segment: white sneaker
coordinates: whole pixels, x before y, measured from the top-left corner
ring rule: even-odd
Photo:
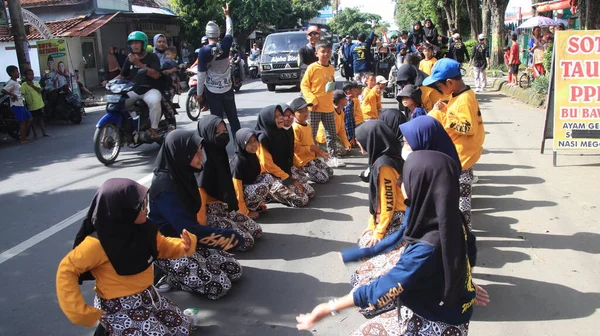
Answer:
[[[327,161],[327,165],[332,168],[340,167],[344,167],[346,166],[344,162],[340,159],[336,157],[332,157]]]
[[[477,88],[473,91],[478,92],[481,90],[478,88]]]
[[[478,176],[474,175],[473,179],[472,180],[472,184],[476,184],[477,183],[479,179],[478,180]]]
[[[155,287],[158,292],[163,293],[168,292],[170,291],[172,286],[171,285],[168,279],[168,276],[164,275],[156,284]]]
[[[480,92],[485,92],[486,91],[485,87],[481,87],[483,88],[480,88]]]

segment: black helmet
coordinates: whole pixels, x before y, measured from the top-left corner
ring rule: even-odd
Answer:
[[[201,39],[201,44],[203,45],[208,44],[208,40],[207,36],[203,36]]]

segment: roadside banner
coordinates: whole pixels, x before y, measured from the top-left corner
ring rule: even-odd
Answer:
[[[592,30],[576,31],[556,31],[554,43],[555,63],[553,74],[554,78],[554,89],[551,93],[554,97],[554,121],[553,134],[554,150],[600,150],[600,30]]]
[[[58,39],[40,40],[37,41],[37,46],[39,65],[42,79],[45,83],[45,90],[60,88],[68,84],[74,94],[81,96],[75,75],[73,64],[70,57],[67,43],[64,38],[56,38]]]

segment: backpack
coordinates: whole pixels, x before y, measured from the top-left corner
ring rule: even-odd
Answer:
[[[487,65],[486,58],[486,47],[483,43],[478,43],[475,47],[473,57],[474,66],[480,68],[480,67],[484,67]]]

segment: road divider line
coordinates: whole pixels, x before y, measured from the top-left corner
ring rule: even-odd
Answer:
[[[17,245],[7,250],[0,254],[0,264],[1,264],[9,260],[41,242],[62,230],[82,220],[87,215],[88,208],[85,208],[72,215],[60,222],[39,233]],[[138,180],[137,183],[145,185],[152,180],[153,173],[151,173]]]

